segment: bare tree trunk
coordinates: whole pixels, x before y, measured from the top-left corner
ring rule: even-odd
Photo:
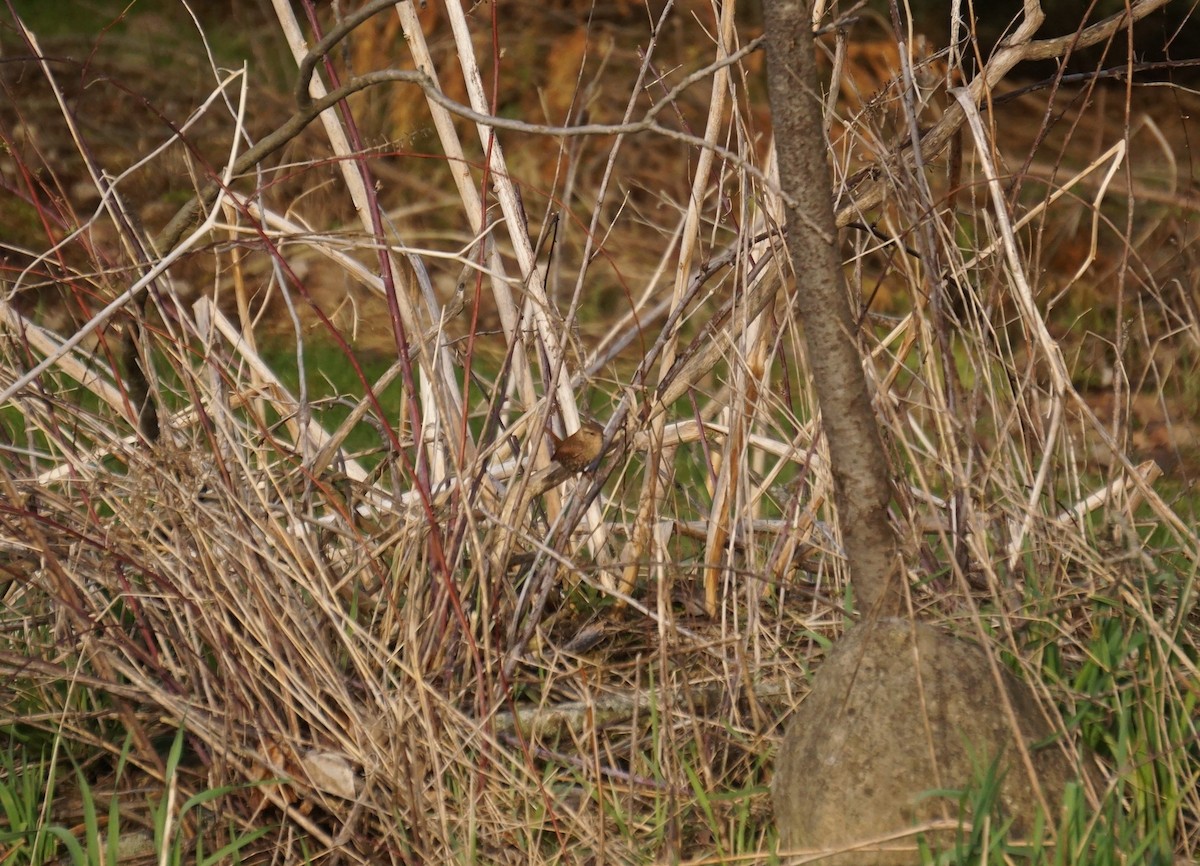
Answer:
[[[797,299],[804,326],[809,360],[830,452],[840,528],[847,555],[851,580],[862,608],[887,616],[901,611],[901,574],[896,537],[887,512],[891,492],[888,463],[872,407],[858,346],[858,338],[838,255],[822,117],[822,103],[815,64],[810,2],[803,0],[765,0],[763,5],[767,47],[767,71],[781,186],[788,199],[787,223],[790,257],[797,279]]]

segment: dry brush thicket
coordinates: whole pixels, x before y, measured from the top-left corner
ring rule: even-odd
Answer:
[[[0,451],[0,716],[9,728],[87,757],[82,776],[118,800],[131,828],[145,809],[144,790],[229,790],[181,819],[175,834],[210,851],[248,829],[271,824],[255,862],[629,862],[767,851],[771,825],[765,785],[779,722],[853,605],[830,507],[830,477],[792,300],[805,282],[787,271],[756,27],[738,3],[614,4],[588,28],[570,3],[540,9],[376,2],[305,21],[280,0],[268,32],[290,46],[295,87],[284,108],[253,70],[210,63],[208,95],[190,105],[158,105],[149,78],[141,82],[147,108],[129,151],[99,146],[81,104],[110,81],[85,62],[61,60],[11,18],[4,180],[42,240],[6,245]],[[1187,611],[1187,594],[1144,595],[1148,534],[1194,573],[1200,547],[1193,523],[1163,497],[1159,471],[1195,478],[1198,342],[1195,168],[1179,145],[1194,93],[1093,80],[1019,91],[1021,62],[1108,41],[1120,67],[1123,15],[1057,40],[1039,36],[1037,2],[1027,2],[1024,23],[981,64],[943,47],[861,42],[865,11],[822,15],[836,207],[863,350],[894,468],[912,605],[948,623],[984,616],[997,645],[1034,668],[1052,610],[1057,653],[1079,660],[1094,624],[1093,597],[1113,596],[1142,611],[1152,641]],[[552,442],[592,415],[606,425],[607,452],[596,467],[565,479],[549,465]],[[287,367],[347,367],[365,395],[315,399],[259,350],[282,340]],[[1197,794],[1186,794],[1178,846],[1197,851]],[[205,31],[179,7],[176,37],[202,57]],[[67,784],[51,813],[69,827],[78,800]],[[168,769],[162,741],[183,727],[184,758]],[[162,196],[147,176],[184,178],[184,195]],[[1195,673],[1195,616],[1177,651]],[[1048,707],[1072,701],[1062,686],[1042,688]],[[148,438],[144,398],[156,409],[158,438]],[[366,429],[376,446],[352,449],[346,437]],[[1135,20],[1162,3],[1133,3]]]

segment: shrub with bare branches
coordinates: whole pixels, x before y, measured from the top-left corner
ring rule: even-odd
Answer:
[[[278,3],[239,38],[185,3],[150,12],[131,6],[81,43],[43,32],[9,9],[0,125],[6,223],[0,352],[0,731],[0,862],[43,863],[56,856],[108,858],[141,841],[163,862],[527,862],[768,861],[776,844],[766,790],[778,728],[828,644],[858,613],[833,515],[834,489],[795,306],[806,280],[788,267],[757,24],[735,3],[573,4]],[[1068,37],[1039,38],[1040,5],[1031,0],[1010,36],[969,64],[973,27],[956,21],[949,47],[915,50],[909,21],[888,21],[878,71],[858,37],[866,12],[819,4],[813,18],[825,70],[837,225],[866,370],[902,508],[894,514],[909,575],[904,598],[932,620],[976,623],[1054,709],[1056,729],[1096,750],[1119,816],[1091,825],[1073,812],[1056,841],[1084,855],[1134,835],[1162,856],[1198,853],[1195,576],[1200,548],[1186,486],[1196,479],[1200,311],[1195,262],[1196,171],[1183,152],[1196,95],[1182,87],[1141,88],[1136,74],[1036,83],[1019,80],[1020,63],[1123,37],[1164,0],[1143,0]],[[175,49],[175,80],[130,60],[129,28],[157,28]],[[605,431],[591,462],[553,460],[555,443],[593,420]],[[285,44],[292,62],[283,87],[269,72]],[[45,779],[45,799],[21,785]]]

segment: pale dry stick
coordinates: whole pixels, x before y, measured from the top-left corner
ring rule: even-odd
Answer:
[[[1176,511],[1165,503],[1152,486],[1148,484],[1112,436],[1110,432],[1079,393],[1072,389],[1067,395],[1073,399],[1075,409],[1085,419],[1116,461],[1124,468],[1131,483],[1153,508],[1164,526],[1169,527],[1175,534],[1177,543],[1191,547],[1190,555],[1195,562],[1200,562],[1200,536],[1195,527],[1184,522]]]
[[[29,320],[18,311],[6,300],[0,297],[0,319],[11,334],[17,335],[36,351],[46,357],[58,356],[57,366],[82,387],[86,388],[118,412],[125,412],[126,402],[120,389],[106,379],[104,374],[113,372],[95,356],[74,348],[63,349],[64,343],[57,335]]]
[[[1176,156],[1160,127],[1149,115],[1142,115],[1137,122],[1121,140],[1121,144],[1129,144],[1144,128],[1156,143],[1167,166],[1165,173],[1169,179],[1168,188],[1164,189],[1126,175],[1113,184],[1111,172],[1102,183],[1114,194],[1132,200],[1138,204],[1165,204],[1172,208],[1200,210],[1200,198],[1179,190],[1179,170]],[[1126,242],[1131,250],[1141,249],[1162,225],[1162,221],[1169,218],[1169,210],[1163,209],[1159,218],[1145,220],[1136,237]],[[1095,224],[1100,219],[1097,213],[1093,222],[1093,249],[1095,245]],[[1162,177],[1156,171],[1154,177]]]
[[[308,51],[290,0],[272,0],[276,15],[300,71],[298,87],[306,87],[307,95],[318,101],[327,94],[321,79],[313,72],[331,45],[345,36],[361,21],[354,16],[328,36],[319,46],[322,50]],[[375,236],[369,209],[370,199],[356,158],[336,110],[331,106],[320,113],[320,118],[335,155],[356,212],[368,237]],[[418,334],[424,331],[412,302],[409,280],[397,261],[389,254],[386,258],[394,280],[395,294],[406,334]],[[461,406],[462,398],[453,371],[435,363],[431,368],[419,359],[415,362],[422,377],[437,376],[445,394],[451,395],[451,401]],[[433,418],[429,410],[439,408],[436,404],[421,411],[421,420],[426,430],[418,431],[417,442],[426,442],[426,432],[435,433],[439,429],[456,438],[462,431],[453,418]],[[372,14],[387,6],[376,3],[359,10],[363,15]],[[297,101],[302,110],[306,107],[302,92],[298,92]],[[430,478],[431,488],[443,479]],[[432,461],[435,455],[427,452],[427,457]]]
[[[730,435],[730,427],[715,421],[706,422],[703,427],[693,418],[665,424],[660,439],[653,439],[651,430],[639,432],[633,439],[632,448],[636,450],[646,450],[655,442],[660,442],[665,447],[673,447],[683,444],[697,441],[706,433],[726,436]],[[774,456],[799,462],[810,461],[820,464],[824,459],[818,454],[814,453],[811,457],[803,454],[811,443],[802,439],[788,442],[751,432],[747,438],[747,446]]]
[[[259,353],[255,333],[256,320],[251,314],[250,293],[247,288],[245,270],[243,266],[244,252],[236,243],[237,237],[238,212],[236,208],[226,205],[226,218],[231,224],[227,230],[230,243],[230,262],[234,286],[234,295],[238,319],[241,325],[242,338],[253,353]],[[253,415],[260,418],[265,417],[265,403],[258,398],[251,403]],[[258,388],[263,384],[253,371],[250,383],[252,391]]]
[[[1123,146],[1123,142],[1118,142],[1086,167],[1082,169],[1012,223],[1013,232],[1018,231],[1035,219],[1078,184],[1083,183],[1089,174],[1114,157]],[[890,344],[907,334],[906,348],[915,338],[910,335],[913,315],[911,312],[904,315],[888,334],[882,338],[870,352],[872,359],[878,359]],[[971,258],[960,265],[954,264],[955,271],[964,274],[1003,247],[1003,239],[997,239],[973,254]],[[902,368],[897,364],[887,378],[893,378]],[[902,348],[896,355],[902,359],[907,352]],[[960,282],[966,283],[965,277],[960,277]]]
[[[1159,145],[1159,149],[1168,165],[1166,174],[1170,179],[1169,189],[1164,193],[1169,197],[1173,198],[1179,190],[1179,168],[1177,158],[1171,144],[1157,122],[1148,114],[1144,114],[1139,118],[1139,122],[1130,133],[1131,138],[1144,126]]]
[[[992,199],[994,215],[999,231],[1018,306],[1026,326],[1045,359],[1050,370],[1053,395],[1050,430],[1045,443],[1042,459],[1021,525],[1010,542],[1008,552],[1010,567],[1014,567],[1050,468],[1063,415],[1065,396],[1072,391],[1069,373],[1059,347],[1054,341],[1037,309],[1031,289],[1025,276],[1006,202],[987,144],[987,139],[977,107],[963,88],[950,90],[962,108],[969,124]]]
[[[1077,185],[1083,183],[1088,176],[1107,161],[1116,157],[1119,150],[1123,150],[1125,142],[1121,141],[1111,147],[1085,167],[1060,185],[1051,193],[1028,210],[1012,224],[1013,231],[1018,231],[1038,217],[1059,199],[1068,194]],[[968,271],[993,254],[1003,243],[1002,239],[997,239],[978,251],[962,265],[963,271]]]
[[[441,144],[446,155],[446,164],[456,185],[464,207],[464,214],[476,238],[482,238],[491,227],[485,227],[482,200],[471,176],[470,163],[466,157],[450,112],[434,98],[433,93],[442,91],[436,68],[413,4],[409,2],[397,2],[395,6],[407,46],[412,54],[418,73],[427,79],[428,84],[421,84]],[[510,344],[520,339],[518,331],[519,315],[499,253],[491,247],[489,271],[498,277],[492,284],[497,310],[506,339]],[[524,364],[515,367],[517,391],[525,407],[535,405],[538,399],[531,370]]]
[[[426,80],[421,83],[469,224],[477,235],[482,233],[484,214],[482,199],[471,177],[469,165],[439,84],[436,68],[426,42],[422,26],[411,3],[401,2],[395,6],[406,41],[420,75]],[[509,387],[515,388],[522,406],[529,408],[540,404],[532,368],[525,352],[517,351],[526,339],[520,330],[520,316],[507,282],[503,280],[492,280],[492,290],[501,324],[514,361],[510,366]],[[461,9],[451,3],[452,20],[464,75],[472,89],[471,99],[485,105],[469,37],[462,46],[458,33],[466,28],[463,22],[455,23],[461,16]],[[503,177],[507,181],[505,197],[510,206],[504,212],[508,220],[515,197],[497,142],[491,169],[496,179]],[[529,249],[529,241],[524,220],[518,217],[508,228],[518,251]],[[544,465],[550,458],[542,437],[538,437],[534,458],[536,465]],[[578,427],[578,412],[572,395],[565,404],[564,419]],[[495,245],[489,245],[491,270],[503,274],[506,270]],[[523,274],[534,272],[534,278],[541,279],[535,266],[526,267],[533,260],[530,249],[526,258],[517,260]],[[486,150],[488,142],[488,127],[476,123]],[[599,513],[589,508],[588,517],[592,527],[598,527]],[[537,326],[541,334],[545,318],[545,307],[543,303]],[[558,388],[559,392],[574,393],[568,382]],[[506,558],[506,551],[498,548],[494,553],[496,559]],[[557,499],[553,496],[548,504],[552,513],[556,509]],[[524,236],[524,245],[515,239]],[[561,351],[552,357],[562,358]]]
[[[823,114],[824,120],[824,132],[826,140],[830,140],[832,125],[837,112],[837,107],[841,92],[842,78],[847,53],[846,49],[847,37],[844,30],[840,29],[836,32],[834,55],[832,62],[829,83],[829,91],[826,97]]]
[[[162,844],[158,861],[158,866],[168,866],[174,849],[173,841],[173,825],[176,818],[177,801],[179,792],[179,773],[170,773],[166,779],[167,794],[162,813],[164,817],[161,828],[156,828],[156,835]]]
[[[475,446],[469,437],[463,441],[461,451],[451,448],[449,443],[456,440],[457,436],[444,437],[442,431],[446,424],[454,424],[462,414],[462,404],[457,398],[459,392],[448,393],[443,386],[444,377],[422,376],[418,385],[420,405],[436,407],[435,419],[427,422],[423,435],[430,437],[428,447],[431,451],[430,462],[434,479],[447,479],[457,473],[460,453],[463,462],[470,464],[474,459]],[[437,342],[430,348],[421,332],[409,339],[416,342],[416,355],[436,366],[440,357],[450,360],[448,347],[442,342],[443,329],[448,317],[456,314],[448,308],[440,308],[426,269],[420,257],[410,253],[407,258],[412,269],[413,276],[429,309],[431,320],[435,322],[431,329]],[[436,316],[433,311],[439,309],[444,315]],[[459,311],[463,307],[459,298]]]
[[[751,433],[746,442],[762,459],[772,455],[785,458],[774,462],[770,469],[756,469],[757,483],[751,488],[750,501],[759,507],[777,483],[778,477],[789,465],[794,463],[811,470],[822,464],[812,443],[813,422],[801,423],[792,416],[790,409],[768,391],[765,395],[771,408],[800,431],[790,442],[786,442]],[[755,441],[766,441],[772,443],[773,450],[755,447]],[[776,451],[782,445],[783,453]]]
[[[1200,211],[1200,195],[1187,189],[1164,190],[1136,177],[1129,186],[1123,177],[1112,184],[1112,192],[1137,201],[1161,205],[1181,211]],[[1030,176],[1044,178],[1048,176],[1036,165],[1030,168]]]
[[[757,425],[772,423],[763,405],[770,402],[772,366],[767,362],[775,344],[774,309],[779,300],[777,296],[774,303],[753,319],[752,327],[757,333],[749,329],[744,339],[749,351],[742,376],[746,381],[745,409],[740,414],[741,429],[739,433],[745,447],[749,435]],[[746,447],[740,458],[742,479],[736,496],[745,503],[745,515],[735,501],[734,514],[738,522],[736,534],[753,543],[755,532],[754,518],[762,514],[763,500],[756,493],[751,471],[760,478],[763,474],[765,456]],[[748,645],[747,641],[753,637],[756,657],[761,655],[761,647],[757,640],[763,614],[762,600],[765,584],[758,580],[742,581],[741,591],[744,607],[744,625],[740,625],[742,617],[733,611],[727,621],[737,631],[738,645],[743,652]],[[758,544],[748,543],[745,547],[745,570],[757,575],[761,571]],[[737,563],[730,556],[727,560],[728,576],[738,574]],[[730,671],[729,677],[741,678],[743,671]]]
[[[584,361],[583,373],[596,372],[638,336],[641,330],[664,314],[670,308],[671,298],[663,298],[651,307],[651,303],[659,292],[659,283],[673,256],[684,226],[684,220],[680,219],[665,248],[652,275],[647,280],[642,294],[617,322],[611,325]]]
[[[231,192],[228,197],[267,227],[265,234],[269,239],[293,241],[297,238],[305,238],[307,247],[315,250],[368,288],[382,295],[385,289],[382,278],[348,253],[338,248],[346,245],[353,249],[378,249],[376,244],[349,244],[343,239],[316,235],[299,223],[262,206],[254,200]],[[442,371],[439,381],[454,378],[455,362],[447,347],[439,343],[432,351],[423,339],[417,347],[427,358],[430,366]],[[457,253],[445,253],[423,249],[414,249],[398,245],[388,245],[387,249],[394,253],[410,255],[415,253],[471,263],[465,259],[466,248]],[[314,473],[319,473],[327,466],[340,444],[340,440],[334,440],[314,456],[311,468]],[[426,297],[430,318],[436,323],[443,319],[443,312],[435,302]],[[445,399],[457,406],[462,394],[456,390],[445,394]],[[242,233],[258,236],[258,232],[231,225]],[[371,405],[369,397],[364,399],[367,404],[359,414],[360,419]]]
[[[139,295],[192,247],[206,236],[216,222],[224,195],[219,191],[217,205],[211,208],[200,226],[168,254],[147,269],[145,273],[127,289],[80,327],[52,353],[20,377],[0,394],[0,405],[7,403],[13,396],[40,376],[52,366],[56,365],[94,332]],[[234,134],[230,154],[223,173],[222,186],[227,186],[231,179],[231,169],[236,159],[238,135]],[[46,76],[63,107],[64,116],[69,118],[61,92],[43,57],[41,62]],[[244,118],[246,92],[243,87],[237,128],[239,132]],[[40,57],[41,51],[33,34],[22,26],[24,34]]]
[[[462,403],[456,399],[457,391],[451,395],[442,386],[443,378],[422,376],[418,385],[420,393],[419,399],[422,406],[436,406],[435,421],[428,423],[423,435],[432,437],[428,446],[431,450],[430,463],[434,479],[446,479],[455,474],[459,461],[459,453],[447,446],[454,439],[442,437],[441,430],[446,423],[453,424],[462,415]],[[434,293],[427,269],[419,255],[411,253],[406,255],[422,298],[425,300],[433,326],[435,343],[433,350],[427,345],[423,334],[414,335],[411,339],[416,341],[417,355],[436,366],[439,355],[449,359],[448,349],[442,342],[443,329],[448,317],[452,318],[457,312],[440,306]],[[474,458],[474,445],[469,438],[462,442],[462,460],[470,465]],[[460,296],[458,309],[462,310],[462,300]]]
[[[561,375],[566,361],[558,323],[551,321],[543,271],[537,266],[523,211],[505,160],[503,148],[495,130],[488,125],[476,123],[481,145],[488,156],[493,185],[501,207],[527,295],[526,308],[531,311],[540,342],[552,372],[550,388],[554,391],[559,411],[567,430],[577,429],[582,423],[570,377]],[[460,4],[450,3],[446,7],[469,100],[473,109],[482,114],[488,111],[488,99],[479,70],[464,10]],[[607,534],[597,505],[593,504],[588,511],[587,546],[594,551],[604,550]],[[543,465],[545,443],[539,440],[535,453],[535,465]],[[549,502],[547,507],[553,517],[555,503]]]
[[[948,43],[947,59],[943,81],[943,86],[947,89],[953,85],[956,70],[963,68],[963,59],[962,48],[964,40],[961,32],[968,21],[961,17],[961,10],[962,0],[951,0],[950,19],[950,31]]]
[[[609,186],[616,167],[617,158],[624,145],[627,134],[619,133],[615,137],[596,191],[595,201],[588,228],[584,235],[584,247],[581,256],[581,264],[572,295],[571,309],[575,308],[582,293],[584,281],[589,271]],[[641,51],[642,59],[628,97],[621,123],[630,123],[645,83],[657,46],[659,33],[668,20],[674,5],[674,0],[668,0],[659,14],[653,27],[645,50]],[[683,228],[682,221],[668,247],[672,250]],[[665,251],[660,259],[659,272],[670,259]],[[610,230],[617,223],[615,218],[610,221]],[[635,304],[635,312],[639,305]]]
[[[495,716],[497,734],[519,729],[528,735],[536,733],[542,736],[584,732],[589,726],[608,727],[619,722],[627,722],[640,712],[645,712],[661,700],[658,688],[645,688],[624,692],[611,691],[602,697],[568,701],[547,705],[518,705],[516,709],[497,712]],[[729,695],[727,684],[719,681],[698,688],[689,682],[672,690],[676,696],[670,703],[675,706],[690,706],[700,712],[719,712],[720,703]],[[780,698],[786,694],[784,684],[776,682],[754,683],[752,691],[756,698]]]
[[[1112,502],[1127,493],[1131,488],[1136,491],[1136,487],[1129,477],[1115,479],[1058,514],[1054,519],[1059,522],[1083,529],[1082,519],[1088,514]],[[1142,463],[1135,467],[1135,472],[1145,485],[1152,485],[1162,474],[1162,469],[1153,459]],[[1128,509],[1132,512],[1132,504]]]
[[[726,544],[733,533],[730,526],[737,506],[734,501],[737,495],[746,451],[744,445],[745,425],[732,406],[724,405],[719,416],[729,433],[721,438],[710,450],[712,465],[716,477],[707,479],[711,504],[709,525],[703,553],[704,566],[702,574],[703,597],[705,613],[714,619],[718,612],[720,580],[725,571],[722,566],[726,556]],[[745,361],[740,358],[731,361],[731,366],[738,366]],[[652,547],[650,554],[653,558],[656,552]],[[737,387],[735,371],[734,392]],[[731,354],[738,350],[734,345]]]
[[[1002,41],[981,72],[967,86],[972,103],[978,105],[1019,62],[1052,59],[1063,55],[1066,51],[1087,48],[1109,38],[1120,29],[1140,20],[1165,5],[1170,0],[1137,0],[1129,8],[1089,27],[1076,34],[1034,41],[1033,37],[1040,28],[1044,15],[1037,0],[1024,0],[1024,19],[1013,36]],[[948,106],[942,117],[920,141],[925,158],[932,158],[941,152],[964,121],[966,112],[956,103]],[[860,218],[861,214],[880,205],[887,190],[885,178],[868,182],[855,193],[853,201],[836,213],[836,224],[841,228]],[[890,157],[894,159],[907,158],[906,152]]]
[[[121,182],[133,175],[182,138],[184,133],[205,115],[209,106],[235,81],[242,80],[240,103],[244,111],[246,91],[245,67],[236,72],[228,73],[223,80],[218,76],[218,86],[173,134],[114,177],[98,172],[90,153],[79,133],[74,116],[67,107],[56,79],[50,74],[48,65],[34,34],[18,18],[18,22],[24,36],[37,57],[51,87],[73,142],[93,185],[100,194],[100,200],[91,218],[77,229],[68,233],[59,241],[42,253],[34,256],[15,281],[19,286],[27,275],[93,225],[102,211],[106,211],[115,226],[124,226],[125,209],[117,199],[117,188]],[[232,109],[237,131],[242,129],[242,116]],[[122,232],[119,239],[128,246],[131,240]],[[121,212],[114,211],[114,206],[119,208]]]
[[[35,485],[43,489],[78,475],[87,477],[91,468],[102,466],[106,459],[136,445],[140,437],[131,435],[116,440],[113,444],[96,447],[70,458],[64,460],[56,466],[41,473],[35,478]]]
[[[651,564],[649,577],[654,580],[655,594],[655,610],[659,623],[675,626],[677,618],[673,616],[674,596],[673,585],[674,571],[673,564],[660,557]],[[652,549],[668,550],[674,527],[664,527],[661,519],[653,525],[651,543],[658,547]],[[664,456],[668,459],[673,458],[676,452],[674,448],[664,447]],[[659,630],[661,634],[665,628],[660,624]]]
[[[197,323],[202,334],[208,332],[210,328],[222,336],[246,362],[267,387],[269,398],[286,421],[289,430],[298,443],[306,439],[316,451],[320,451],[331,437],[318,422],[311,420],[302,427],[296,421],[297,403],[270,368],[261,358],[241,337],[240,332],[208,298],[201,298],[195,306]],[[346,474],[354,481],[364,481],[370,476],[369,472],[356,461],[348,458],[345,463]]]
[[[725,549],[733,531],[730,524],[753,518],[758,502],[750,497],[747,509],[741,499],[748,494],[744,486],[746,462],[749,453],[746,441],[759,411],[759,396],[767,387],[766,350],[774,335],[766,325],[773,317],[775,295],[758,311],[735,306],[731,318],[731,332],[738,333],[729,362],[734,371],[731,400],[730,435],[725,438],[710,510],[709,532],[704,551],[704,603],[708,616],[715,616],[718,609],[720,581],[731,552]],[[767,235],[746,251],[746,259],[757,261],[768,256],[771,240]],[[777,225],[783,224],[782,208],[777,197],[769,197],[766,206],[771,220]],[[766,175],[775,174],[775,151],[773,143],[766,158]],[[749,235],[753,237],[762,226],[761,215]],[[739,317],[743,324],[734,324]]]
[[[1083,275],[1095,260],[1098,243],[1098,230],[1101,217],[1100,206],[1117,171],[1124,161],[1126,152],[1126,139],[1121,139],[1102,156],[1093,161],[1093,165],[1111,159],[1110,164],[1091,203],[1092,213],[1089,250],[1076,271],[1059,292],[1060,296],[1065,294]]]
[[[628,552],[629,565],[625,566],[620,585],[624,594],[629,594],[636,582],[641,562],[651,538],[650,530],[662,497],[659,481],[662,432],[665,425],[665,410],[670,401],[661,401],[653,408],[654,414],[651,423],[651,447],[643,476],[633,533]],[[701,228],[701,207],[706,198],[714,159],[714,150],[706,146],[700,153],[695,171],[680,247],[672,293],[672,309],[677,309],[687,290],[692,261],[695,255]],[[723,65],[714,73],[709,107],[703,141],[713,145],[719,136],[728,94],[728,65]],[[716,48],[718,64],[725,59],[733,39],[734,11],[737,3],[731,2],[721,5]],[[669,374],[676,358],[677,329],[667,334],[659,364],[660,385]]]
[[[1028,329],[1050,368],[1053,392],[1050,423],[1040,464],[1021,525],[1008,546],[1009,568],[1014,568],[1051,466],[1064,414],[1067,395],[1073,392],[1061,351],[1049,333],[1036,307],[1017,248],[1007,204],[992,161],[981,119],[976,105],[964,88],[953,88],[950,92],[955,96],[967,119],[992,199],[995,220],[1000,232],[1010,277],[1014,288],[1018,307]],[[989,652],[988,661],[1003,699],[1002,706],[1008,726],[1016,733],[1019,756],[1027,776],[1039,801],[1045,807],[1045,799],[1027,748],[1019,736],[1020,728],[1013,709],[1002,686],[1001,673],[993,656]],[[972,619],[981,640],[985,639],[979,612],[967,591],[966,602],[972,609]],[[965,579],[956,567],[955,572]]]

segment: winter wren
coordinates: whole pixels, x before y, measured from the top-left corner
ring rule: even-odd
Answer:
[[[595,421],[589,420],[583,423],[579,430],[557,443],[552,456],[562,467],[572,472],[581,472],[600,455],[603,442],[603,427]]]

